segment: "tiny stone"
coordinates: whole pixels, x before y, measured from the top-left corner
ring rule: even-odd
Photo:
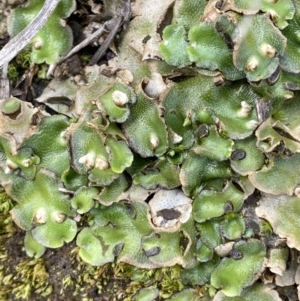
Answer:
[[[157,216],[162,216],[165,220],[169,220],[178,219],[181,215],[182,214],[178,211],[172,208],[170,209],[163,209],[157,212]]]
[[[278,65],[278,67],[275,71],[270,77],[266,79],[267,84],[270,85],[274,85],[278,80],[280,76],[281,69]]]
[[[219,10],[221,10],[224,3],[224,0],[220,0],[216,2],[215,7]]]
[[[246,156],[246,152],[244,150],[240,149],[233,151],[231,155],[231,159],[234,160],[243,160]]]
[[[147,257],[149,257],[154,256],[160,253],[160,251],[161,251],[159,247],[155,247],[151,249],[150,249],[146,251],[145,249],[144,252]]]
[[[124,244],[125,243],[121,243],[117,244],[114,248],[113,251],[114,256],[118,256],[121,252],[123,250]]]
[[[229,199],[228,202],[227,200],[224,206],[224,213],[228,213],[232,212],[234,208],[232,203]]]
[[[235,260],[239,260],[243,258],[243,254],[239,251],[234,249],[230,251],[230,255],[232,259],[233,258]]]
[[[198,128],[196,132],[196,135],[200,138],[202,138],[208,136],[209,132],[208,126],[205,124],[201,124]]]

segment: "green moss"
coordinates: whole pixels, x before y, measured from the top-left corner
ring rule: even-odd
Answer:
[[[5,216],[0,222],[4,230],[1,240],[8,239],[14,233],[8,213],[9,209],[17,225],[26,230],[25,249],[30,256],[40,257],[47,247],[66,250],[76,274],[66,273],[59,266],[56,276],[60,276],[63,291],[72,290],[72,298],[91,299],[90,294],[81,290],[83,286],[114,295],[116,299],[137,300],[156,298],[175,300],[249,300],[256,294],[266,300],[278,300],[278,294],[266,285],[255,284],[256,280],[266,281],[266,275],[286,272],[287,249],[274,233],[286,239],[288,247],[300,250],[298,238],[299,159],[300,152],[298,43],[299,3],[287,0],[250,2],[237,0],[229,1],[135,1],[134,14],[127,31],[121,32],[117,42],[118,56],[106,66],[90,66],[82,70],[82,79],[53,80],[38,101],[59,113],[51,117],[29,104],[15,99],[1,100],[0,123],[0,183],[17,204],[12,204],[4,197],[0,207]],[[11,291],[19,298],[31,297],[36,291],[48,296],[55,287],[47,280],[42,259],[20,263],[19,278],[24,278],[25,272],[30,275]],[[31,60],[25,53],[18,64],[27,66],[30,60],[45,61],[39,57],[42,52],[45,31],[41,31],[37,38]],[[27,12],[37,13],[33,0],[13,13],[24,27],[29,19]],[[64,1],[49,21],[57,22],[71,13],[74,1]],[[44,290],[38,286],[30,268],[31,263],[40,267]],[[6,275],[1,265],[1,276],[6,286],[3,295],[14,285],[10,271]],[[119,2],[103,1],[103,8],[111,14]],[[68,46],[55,54],[47,63],[56,62]],[[150,91],[156,77],[164,88]],[[61,37],[56,24],[49,40]],[[127,283],[127,287],[115,284],[119,276]],[[70,250],[65,242],[74,244]],[[3,259],[9,255],[3,250]]]
[[[233,252],[231,258],[225,258],[221,260],[220,264],[216,267],[212,273],[211,278],[211,282],[214,287],[221,289],[223,293],[227,296],[232,297],[240,295],[244,287],[251,285],[255,279],[256,275],[264,268],[264,257],[266,254],[266,249],[263,243],[258,240],[249,240],[248,242],[242,241],[237,242],[234,247],[235,253],[239,253],[239,257],[235,257]],[[235,277],[228,277],[228,275],[235,275]]]

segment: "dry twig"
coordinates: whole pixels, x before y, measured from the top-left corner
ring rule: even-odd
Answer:
[[[110,32],[104,42],[97,51],[92,58],[89,64],[89,65],[93,65],[96,64],[105,53],[111,43],[116,35],[119,29],[122,25],[130,20],[131,14],[131,7],[130,0],[124,0],[122,1],[122,5],[118,10],[116,15],[114,18],[110,20],[111,22],[110,27]]]

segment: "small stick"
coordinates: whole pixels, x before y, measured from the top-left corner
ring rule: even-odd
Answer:
[[[104,23],[102,27],[97,30],[92,34],[77,45],[64,57],[60,59],[60,61],[56,64],[60,64],[61,63],[71,56],[79,51],[83,48],[90,44],[91,42],[97,38],[98,38],[103,35],[103,34],[106,30],[105,31],[106,24],[110,21],[108,21]]]
[[[73,48],[65,57],[61,58],[59,62],[57,64],[51,65],[49,67],[47,73],[47,78],[48,78],[53,74],[56,67],[74,54],[81,50],[81,49],[85,47],[98,38],[104,34],[104,32],[106,32],[109,30],[106,28],[111,28],[112,24],[111,24],[114,19],[112,19],[110,20],[105,22],[102,27],[97,30],[84,40]]]
[[[112,29],[102,45],[101,46],[96,52],[92,58],[89,64],[90,66],[96,64],[105,53],[109,46],[113,40],[123,22],[123,16],[119,16],[114,19],[115,21],[115,23],[113,29]]]
[[[84,40],[73,48],[65,57],[61,58],[59,62],[55,64],[50,65],[47,72],[47,78],[50,78],[51,74],[52,76],[56,67],[74,54],[81,50],[83,48],[90,44],[91,42],[97,38],[98,38],[103,35],[103,34],[106,30],[105,28],[110,21],[106,21],[103,25],[102,27],[97,30]]]
[[[107,27],[111,29],[109,34],[107,37],[104,42],[97,51],[92,58],[89,64],[89,65],[93,65],[97,63],[104,54],[113,40],[117,33],[120,27],[125,23],[129,22],[131,15],[131,4],[130,0],[122,0],[122,6],[118,7],[116,16],[110,20],[112,22]]]

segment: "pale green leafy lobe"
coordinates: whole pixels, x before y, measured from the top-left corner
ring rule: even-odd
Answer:
[[[32,49],[31,58],[32,61],[38,64],[45,62],[48,64],[53,64],[59,61],[60,57],[67,54],[71,48],[73,41],[73,37],[71,29],[66,24],[62,26],[62,19],[67,18],[75,10],[76,4],[74,0],[63,0],[57,7],[47,22],[33,39],[31,42]],[[36,0],[32,0],[24,7],[20,7],[13,10],[10,19],[8,29],[10,35],[14,36],[26,27],[34,18],[42,8],[44,1]]]

